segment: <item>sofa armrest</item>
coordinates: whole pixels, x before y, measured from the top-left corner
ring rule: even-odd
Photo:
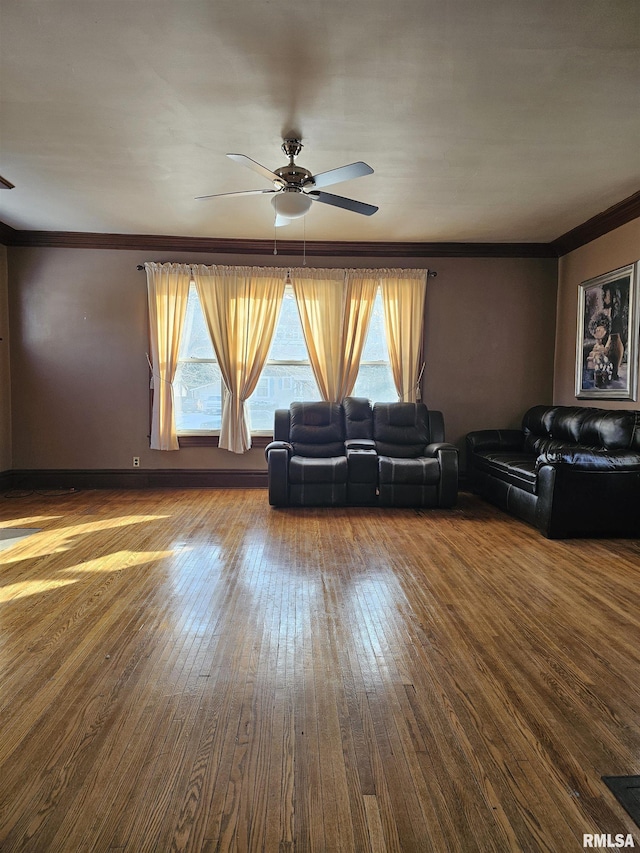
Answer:
[[[448,450],[453,451],[458,455],[458,448],[454,444],[447,442],[436,442],[426,445],[423,456],[434,457],[439,455],[440,451]]]
[[[287,506],[289,491],[289,461],[290,453],[286,442],[273,442],[266,448],[268,463],[268,487],[269,505],[274,506]]]
[[[505,450],[522,451],[524,446],[524,434],[521,430],[509,429],[503,430],[487,430],[475,431],[467,434],[466,439],[467,449],[470,454],[474,452],[489,450]]]
[[[536,469],[539,470],[543,465],[562,466],[569,466],[575,470],[588,471],[601,471],[636,470],[640,472],[640,453],[628,450],[619,450],[613,451],[602,448],[592,448],[576,446],[572,447],[549,449],[541,453],[536,460]]]
[[[376,448],[375,441],[371,439],[348,439],[344,442],[346,451],[355,450],[375,450]]]
[[[459,452],[456,446],[447,442],[436,442],[425,447],[424,456],[438,459],[440,466],[440,480],[438,486],[438,507],[451,507],[456,504],[458,492],[458,462]]]
[[[287,450],[287,458],[293,454],[293,447],[290,442],[282,441],[271,441],[265,448],[265,458],[269,461],[269,456],[272,451],[279,450]]]

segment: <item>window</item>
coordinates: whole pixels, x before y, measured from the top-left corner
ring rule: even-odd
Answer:
[[[218,432],[220,428],[224,387],[195,286],[191,284],[174,386],[176,427],[179,435],[199,435]],[[307,353],[292,286],[287,285],[269,357],[257,386],[247,405],[250,415],[252,432],[272,433],[274,412],[278,408],[287,408],[293,400],[316,400],[320,398]],[[396,400],[397,396],[391,372],[384,330],[384,320],[381,296],[378,291],[353,395],[381,401]]]

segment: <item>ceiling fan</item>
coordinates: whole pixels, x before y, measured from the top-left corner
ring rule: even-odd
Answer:
[[[199,200],[227,196],[239,196],[265,194],[273,194],[272,203],[276,211],[275,226],[281,226],[306,215],[314,201],[324,203],[367,216],[374,214],[379,207],[325,192],[320,189],[337,183],[373,173],[373,168],[361,161],[314,175],[308,170],[295,164],[294,160],[303,147],[300,139],[288,138],[282,144],[281,149],[289,159],[289,164],[271,171],[245,155],[229,153],[228,157],[260,174],[273,184],[273,188],[216,194],[198,197]]]

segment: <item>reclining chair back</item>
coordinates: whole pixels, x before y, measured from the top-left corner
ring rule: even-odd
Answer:
[[[373,428],[376,447],[378,455],[399,458],[416,458],[422,456],[426,447],[430,443],[429,422],[427,408],[423,403],[375,403],[373,409]]]
[[[338,403],[323,402],[293,402],[290,407],[289,440],[293,447],[294,455],[306,457],[325,457],[343,456],[345,452],[344,445],[345,434],[343,413],[342,408]]]

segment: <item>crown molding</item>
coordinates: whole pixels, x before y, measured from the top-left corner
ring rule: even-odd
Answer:
[[[394,242],[306,241],[305,253],[309,257],[337,256],[341,257],[418,258],[441,257],[534,258],[557,258],[591,241],[640,216],[640,190],[549,243]],[[132,250],[166,252],[200,252],[218,254],[253,255],[271,255],[274,249],[274,240],[258,240],[156,235],[86,232],[19,230],[0,222],[0,242],[8,246]],[[277,240],[278,255],[289,256],[302,256],[303,241]]]
[[[19,239],[19,235],[25,232],[20,232],[0,221],[0,243],[6,246],[17,245],[15,241]]]
[[[133,250],[171,252],[204,252],[217,254],[268,255],[273,253],[274,240],[255,240],[110,233],[18,230],[5,226],[6,232],[0,230],[0,238],[9,246]],[[556,257],[549,244],[539,243],[376,242],[333,241],[306,241],[306,256],[380,257]],[[278,255],[293,256],[302,255],[303,241],[277,240]]]
[[[640,190],[557,238],[550,244],[554,249],[558,258],[633,220],[640,216]]]

